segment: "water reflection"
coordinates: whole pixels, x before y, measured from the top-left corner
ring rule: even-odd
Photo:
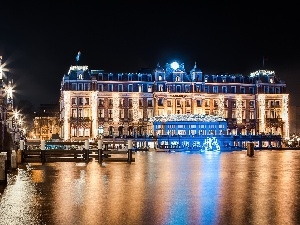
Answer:
[[[11,174],[8,179],[9,183],[2,191],[0,205],[0,224],[127,224],[294,224],[300,224],[300,220],[297,216],[300,212],[300,204],[298,200],[300,196],[300,151],[256,151],[254,157],[248,157],[245,152],[233,152],[213,154],[137,152],[135,156],[136,162],[131,164],[123,163],[105,163],[101,165],[94,161],[87,164],[83,163],[54,163],[22,165],[15,173]]]

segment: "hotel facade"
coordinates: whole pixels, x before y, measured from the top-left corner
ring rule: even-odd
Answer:
[[[191,115],[196,114],[216,116],[223,118],[227,121],[227,127],[221,131],[226,135],[279,135],[283,138],[289,137],[289,95],[286,91],[286,84],[277,77],[274,71],[264,70],[259,70],[247,75],[237,74],[205,74],[195,65],[188,72],[182,62],[171,62],[162,66],[158,64],[152,69],[145,68],[133,73],[112,73],[101,70],[91,70],[85,65],[70,66],[68,73],[64,75],[61,83],[60,108],[60,137],[66,141],[95,140],[99,138],[130,138],[155,137],[159,135],[165,135],[167,131],[154,129],[151,118],[166,115]],[[186,131],[182,131],[176,135],[187,135]]]

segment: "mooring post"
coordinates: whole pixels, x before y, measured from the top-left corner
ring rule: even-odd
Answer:
[[[103,159],[102,157],[103,149],[102,151],[102,146],[103,142],[101,138],[99,141],[98,139],[98,162],[101,163]]]
[[[23,158],[24,144],[24,140],[20,140],[20,148],[17,152],[17,162],[18,164],[23,163]]]
[[[247,156],[248,156],[252,157],[254,154],[254,143],[252,142],[248,142],[247,145]]]
[[[45,153],[45,140],[41,140],[41,162],[44,163],[46,162]]]
[[[128,140],[128,160],[127,158],[128,163],[131,163],[132,159],[132,149],[133,147],[132,140]]]
[[[17,154],[16,150],[12,150],[11,153],[11,167],[9,167],[13,170],[17,169]]]
[[[89,140],[85,140],[85,162],[88,163],[89,161]]]

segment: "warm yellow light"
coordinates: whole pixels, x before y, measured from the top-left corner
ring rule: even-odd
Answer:
[[[64,105],[64,127],[63,125],[64,133],[64,140],[68,140],[69,138],[69,125],[70,111],[71,107],[70,98],[70,92],[68,91],[64,91],[63,99]]]
[[[259,109],[259,131],[264,132],[265,132],[265,96],[264,94],[260,94],[258,95]]]
[[[284,94],[282,101],[283,101],[282,108],[283,112],[282,114],[282,118],[284,122],[284,126],[285,136],[288,137],[289,137],[289,119],[288,115],[289,101],[288,94],[286,94],[285,96]]]
[[[218,116],[222,117],[223,119],[224,115],[224,95],[219,95],[218,104]]]
[[[139,111],[138,113],[139,105],[139,99],[137,94],[134,94],[132,101],[133,116],[133,120],[134,122],[138,122],[139,118]]]
[[[237,114],[236,112],[237,123],[240,124],[242,123],[242,99],[241,95],[238,95],[236,101]]]
[[[92,113],[92,130],[93,138],[95,138],[97,134],[98,121],[97,116],[97,101],[98,91],[94,92],[92,92],[91,97],[91,105],[92,109],[91,107]]]
[[[118,93],[114,93],[113,98],[113,121],[115,122],[119,122],[119,98]]]

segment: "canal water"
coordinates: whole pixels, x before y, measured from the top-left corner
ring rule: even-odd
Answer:
[[[96,160],[87,164],[83,163],[63,162],[42,164],[38,163],[30,163],[22,165],[8,176],[8,185],[0,187],[0,224],[15,225],[25,224],[36,225],[44,224],[55,225],[141,225],[145,224],[158,225],[185,225],[209,224],[232,225],[246,224],[267,225],[300,224],[300,151],[294,150],[275,151],[256,151],[253,157],[248,157],[245,151],[215,153],[196,153],[180,152],[176,153],[160,152],[138,152],[134,154],[135,162],[130,164],[118,162],[108,162],[100,165]]]

